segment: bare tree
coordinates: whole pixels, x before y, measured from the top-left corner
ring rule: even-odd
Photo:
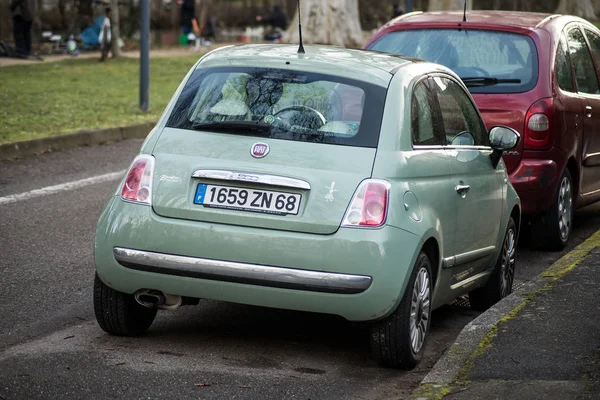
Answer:
[[[428,11],[453,10],[462,10],[466,1],[467,5],[467,9],[473,9],[473,0],[429,0],[429,4]]]
[[[120,25],[118,0],[111,0],[111,50],[113,58],[120,57],[120,48],[119,44],[120,34],[119,23]]]
[[[92,0],[78,0],[78,8],[77,25],[80,30],[82,30],[91,25],[93,16],[93,4]],[[38,8],[39,11],[43,8]]]
[[[593,5],[591,0],[579,0],[575,1],[569,0],[561,0],[555,12],[559,14],[567,14],[576,15],[586,19],[595,20],[596,18]]]
[[[365,39],[360,23],[358,7],[358,0],[303,0],[301,3],[301,16],[303,41],[306,43],[329,44],[350,47],[361,47]],[[284,36],[284,41],[298,43],[298,15],[297,12]]]

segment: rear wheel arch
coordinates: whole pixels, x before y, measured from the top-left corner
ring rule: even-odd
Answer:
[[[518,234],[519,234],[521,225],[521,211],[518,205],[515,205],[512,210],[510,215],[513,219],[516,225],[517,233]]]
[[[436,287],[437,279],[439,275],[440,263],[440,257],[439,242],[433,237],[428,238],[422,246],[422,251],[427,255],[430,261],[432,268],[431,267],[432,279],[432,289]]]
[[[578,200],[580,196],[579,197],[580,189],[580,170],[579,166],[577,162],[572,155],[568,160],[565,168],[569,170],[572,179],[572,183],[574,186],[575,199],[573,200]]]
[[[414,263],[418,258],[419,254],[422,252],[426,254],[429,260],[431,267],[431,283],[432,295],[435,289],[441,268],[440,248],[438,238],[431,236],[426,239],[421,247],[416,252],[415,257],[415,261],[411,264],[411,268],[406,271],[405,282],[408,282],[413,271],[414,267]],[[386,315],[388,315],[396,308],[401,301],[407,288],[405,286],[398,294],[396,302]]]

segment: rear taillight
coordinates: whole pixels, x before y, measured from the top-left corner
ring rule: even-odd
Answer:
[[[349,227],[378,227],[384,224],[386,220],[390,185],[388,181],[368,179],[362,182],[356,191],[342,222],[342,226]]]
[[[154,170],[154,158],[149,155],[141,155],[135,158],[128,171],[121,190],[121,197],[125,200],[151,205],[153,172]]]
[[[555,129],[554,112],[553,102],[552,98],[545,98],[539,100],[532,105],[527,112],[525,122],[524,149],[547,149],[551,147],[552,143],[552,130]]]

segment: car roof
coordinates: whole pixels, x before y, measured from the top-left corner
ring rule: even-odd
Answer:
[[[306,54],[298,54],[298,44],[248,44],[225,47],[212,51],[201,59],[200,67],[225,66],[242,66],[276,68],[289,68],[314,72],[318,72],[386,85],[397,70],[404,65],[422,61],[414,59],[386,53],[329,46],[320,46],[310,45],[304,46]]]
[[[532,30],[542,25],[546,22],[561,15],[553,14],[529,12],[507,11],[468,10],[466,14],[468,23],[488,25],[505,26]],[[463,21],[463,11],[448,11],[446,12],[416,12],[405,14],[390,21],[384,27],[391,27],[397,25],[409,23],[437,24],[460,23]]]

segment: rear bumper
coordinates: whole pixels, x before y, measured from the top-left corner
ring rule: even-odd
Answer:
[[[391,226],[386,226],[380,229],[359,229],[341,228],[332,235],[320,235],[235,226],[167,218],[156,215],[151,207],[123,202],[117,197],[113,197],[103,212],[98,223],[94,250],[97,273],[104,283],[120,292],[133,293],[141,289],[154,289],[169,294],[269,307],[334,314],[356,322],[379,319],[391,313],[400,300],[422,244],[420,238],[413,234]]]
[[[560,171],[558,165],[554,160],[530,159],[523,159],[515,170],[510,175],[510,179],[521,200],[523,215],[532,215],[544,213],[550,208],[553,202]]]
[[[115,259],[123,266],[131,269],[169,275],[212,280],[226,282],[232,282],[262,286],[328,293],[355,294],[363,292],[370,286],[372,278],[368,276],[334,273],[240,263],[181,256],[115,247],[113,251]]]

